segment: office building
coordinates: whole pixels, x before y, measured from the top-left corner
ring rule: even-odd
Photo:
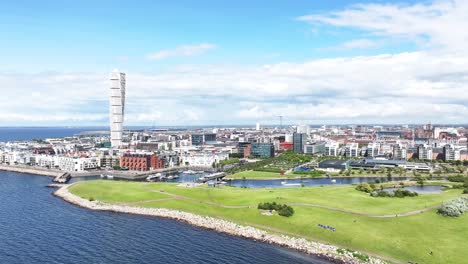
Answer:
[[[271,143],[252,143],[251,145],[250,152],[250,156],[257,157],[267,158],[270,157],[274,157],[274,145]]]
[[[307,134],[303,133],[294,133],[293,136],[293,151],[297,153],[303,153],[304,151],[304,145],[306,144]]]

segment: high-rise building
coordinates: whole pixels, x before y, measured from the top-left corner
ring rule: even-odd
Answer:
[[[123,125],[124,119],[125,97],[126,81],[126,77],[125,73],[122,73],[116,69],[112,71],[110,81],[111,82],[110,89],[110,132],[111,146],[118,148],[122,143]]]
[[[297,153],[303,153],[304,151],[304,145],[306,144],[307,134],[303,133],[294,133],[293,136],[293,151]]]

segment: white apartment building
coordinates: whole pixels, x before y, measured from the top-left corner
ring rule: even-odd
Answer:
[[[395,144],[393,147],[393,159],[396,160],[406,160],[407,158],[407,151],[406,147],[400,144]]]
[[[325,155],[330,156],[337,156],[338,154],[339,147],[339,143],[337,142],[328,142],[325,146]]]
[[[191,166],[201,166],[208,167],[212,166],[213,163],[217,163],[222,160],[228,159],[229,157],[228,153],[197,153],[195,154],[186,154],[181,156],[181,163],[182,165]]]
[[[348,157],[358,157],[360,153],[359,148],[359,147],[358,143],[348,143],[345,147],[345,156]]]
[[[433,154],[432,147],[428,145],[420,145],[418,148],[418,158],[421,160],[432,160],[433,158]]]

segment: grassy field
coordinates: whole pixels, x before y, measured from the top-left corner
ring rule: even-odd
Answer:
[[[137,202],[137,206],[171,208],[226,219],[276,232],[305,237],[314,240],[335,244],[344,248],[350,248],[378,255],[404,263],[411,261],[421,263],[464,263],[468,230],[468,215],[457,218],[447,218],[437,215],[434,209],[420,214],[403,217],[379,218],[352,214],[348,212],[375,215],[389,215],[415,211],[434,206],[461,195],[461,190],[450,190],[437,194],[429,194],[404,198],[373,198],[364,193],[356,191],[353,186],[339,186],[311,187],[288,189],[245,189],[229,187],[217,188],[208,188],[204,187],[192,188],[179,187],[174,184],[162,183],[146,183],[103,181],[88,181],[75,184],[70,188],[71,192],[88,199],[91,198],[112,203],[122,203]],[[273,202],[303,205],[293,205],[296,214],[288,218],[276,215],[270,216],[261,215],[256,207],[259,202]],[[326,206],[347,211],[347,213],[328,209],[306,206],[302,204],[312,204]],[[338,231],[332,232],[317,227],[318,223],[335,227]],[[191,199],[177,199],[171,194]],[[158,200],[169,197],[175,198],[170,200]]]

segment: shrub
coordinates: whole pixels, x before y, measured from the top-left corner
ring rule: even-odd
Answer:
[[[465,182],[468,178],[463,176],[464,175],[458,175],[454,176],[449,176],[447,179],[452,182]]]
[[[453,217],[457,217],[461,216],[464,212],[468,211],[468,197],[460,197],[460,198],[450,201],[441,205],[442,206],[438,209],[437,213],[444,216]]]
[[[95,201],[94,197],[91,197],[87,200],[91,201]]]
[[[375,185],[372,185],[372,186],[367,183],[361,183],[357,185],[355,189],[359,191],[366,192],[366,193],[370,193],[374,191],[375,187]],[[371,187],[373,186],[374,188]]]
[[[291,216],[294,214],[294,210],[292,207],[285,204],[279,204],[275,202],[270,203],[268,202],[264,203],[259,203],[257,208],[263,210],[273,210],[277,211],[280,216],[290,217]]]
[[[468,194],[468,188],[466,188],[463,190],[463,194]]]

